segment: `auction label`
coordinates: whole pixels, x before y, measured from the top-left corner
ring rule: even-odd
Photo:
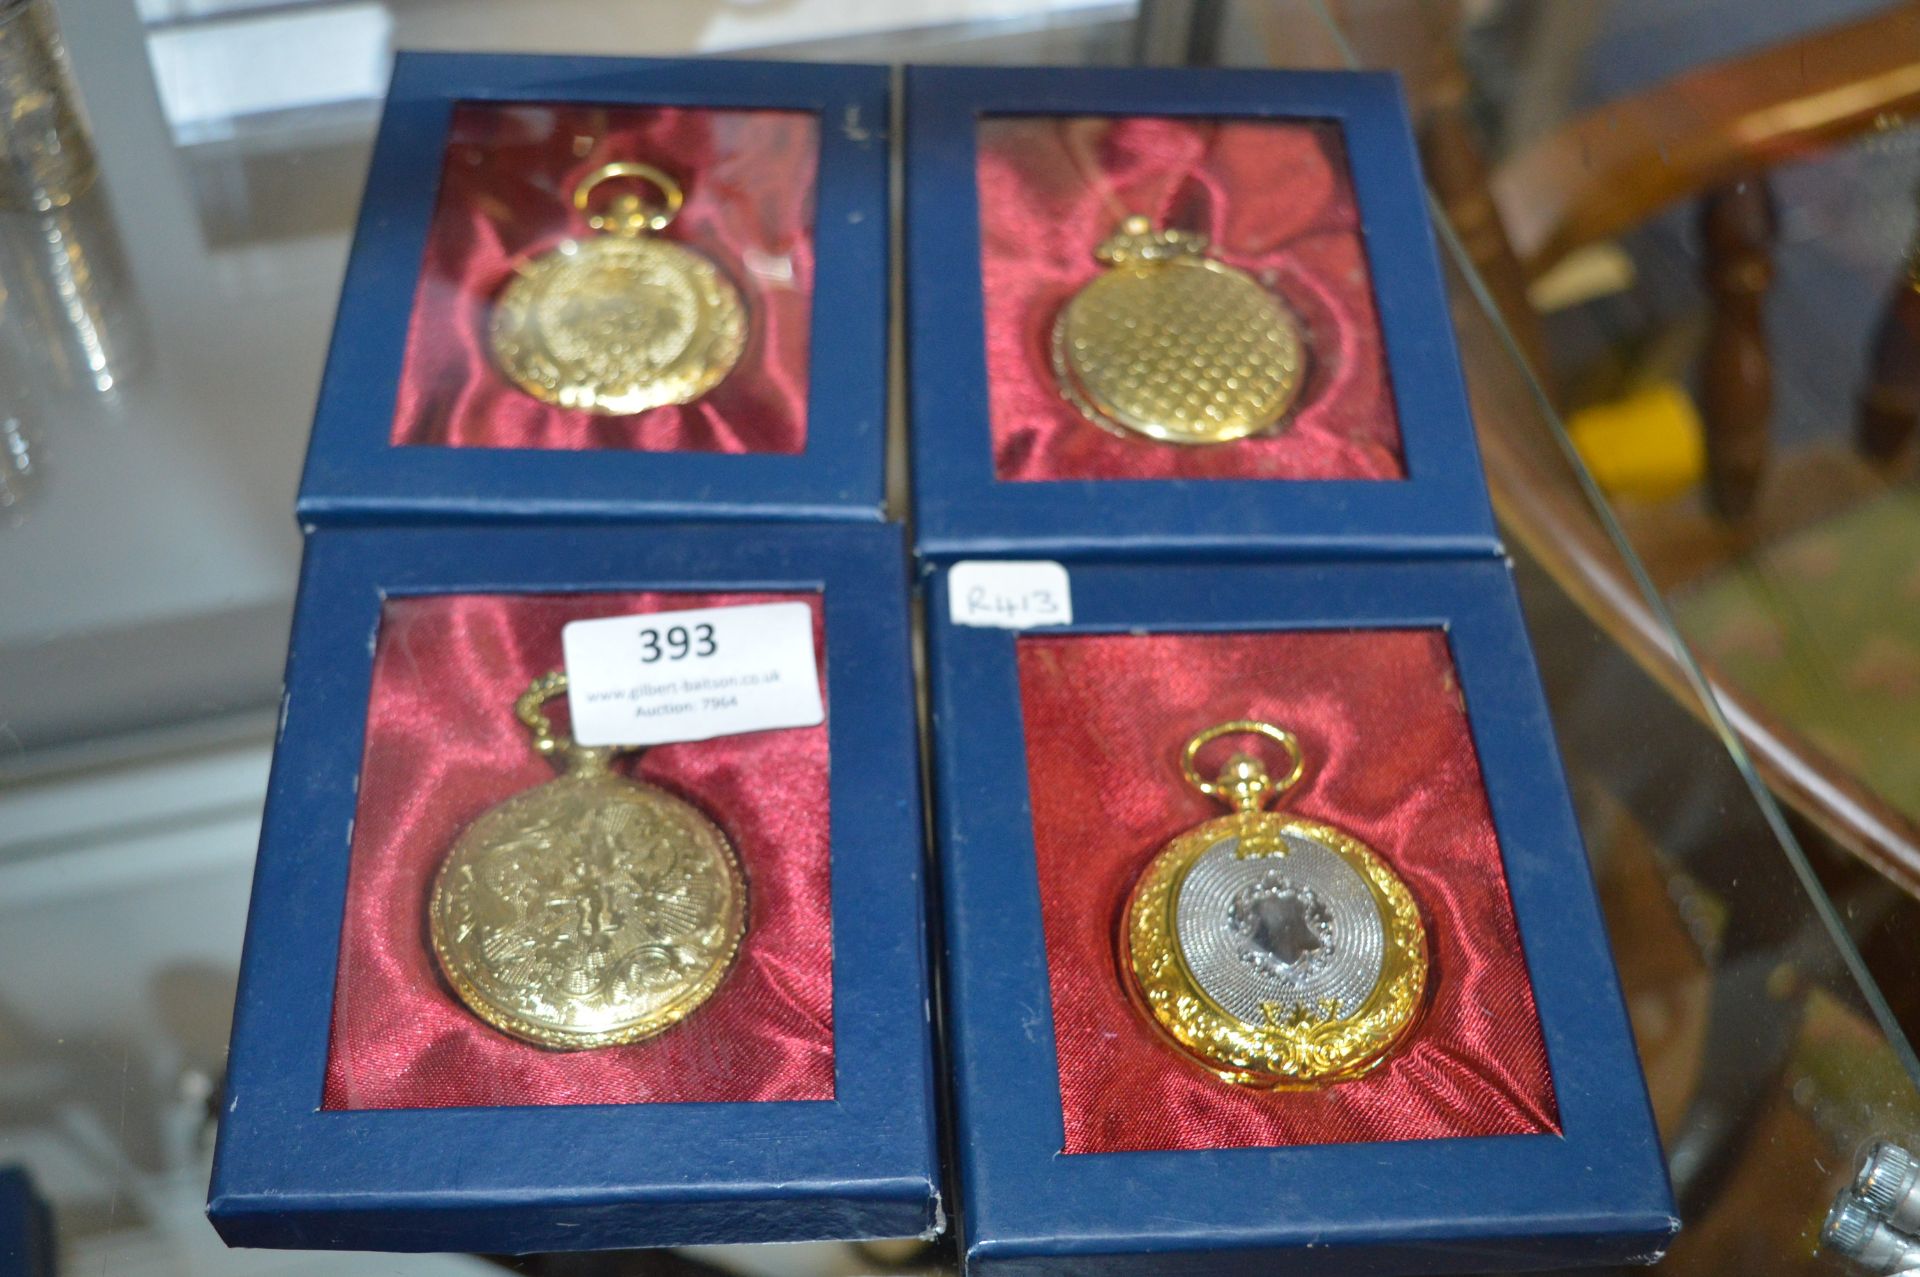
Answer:
[[[1072,620],[1071,588],[1067,572],[1062,564],[1052,561],[1017,561],[967,560],[955,562],[948,574],[949,615],[956,625],[1017,629],[1070,624]]]
[[[570,622],[562,630],[573,738],[583,746],[641,746],[698,740],[756,731],[817,725],[825,718],[813,645],[812,608],[801,601],[656,613]]]

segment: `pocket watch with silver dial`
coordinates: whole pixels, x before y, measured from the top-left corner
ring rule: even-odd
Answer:
[[[1057,314],[1051,333],[1052,364],[1061,393],[1089,422],[1113,433],[1185,445],[1220,444],[1278,428],[1298,394],[1307,361],[1299,323],[1283,303],[1252,276],[1207,254],[1207,237],[1193,232],[1154,229],[1148,217],[1125,217],[1116,233],[1098,246],[1095,256],[1109,268],[1075,293]]]
[[[1356,837],[1329,825],[1263,809],[1304,775],[1305,761],[1294,734],[1265,722],[1233,721],[1199,732],[1185,745],[1181,770],[1190,784],[1234,809],[1173,839],[1158,852],[1131,890],[1121,923],[1120,966],[1136,1004],[1178,1048],[1225,1082],[1272,1089],[1313,1088],[1361,1076],[1379,1065],[1405,1039],[1423,1005],[1429,969],[1425,928],[1412,893],[1389,865]],[[1194,770],[1199,749],[1221,736],[1258,735],[1281,746],[1291,763],[1287,774],[1275,780],[1251,754],[1235,753],[1212,781]]]
[[[625,415],[699,399],[727,377],[746,348],[749,318],[739,292],[713,258],[657,235],[677,217],[685,198],[681,186],[661,169],[639,162],[615,162],[600,167],[575,186],[571,203],[597,234],[566,240],[541,255],[521,261],[494,305],[489,327],[491,349],[502,371],[520,389],[544,402],[601,415]],[[636,190],[625,190],[593,212],[595,193],[605,183],[618,179],[652,186],[663,202],[651,205]]]
[[[537,680],[516,702],[515,715],[532,731],[536,753],[561,762],[562,775],[490,808],[462,832],[434,876],[429,905],[429,939],[438,964],[458,997],[478,1017],[508,1034],[553,1049],[581,1049],[634,1042],[660,1032],[691,1015],[721,986],[744,939],[748,891],[741,867],[723,832],[686,800],[613,771],[614,749],[581,747],[553,731],[541,705],[566,689],[566,676],[556,671]]]

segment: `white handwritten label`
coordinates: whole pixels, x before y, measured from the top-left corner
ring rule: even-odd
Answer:
[[[819,724],[825,718],[813,646],[812,609],[802,601],[689,610],[577,621],[565,625],[562,632],[573,737],[583,746],[640,746],[698,740],[741,733]]]
[[[1072,619],[1071,587],[1066,569],[1056,561],[957,561],[948,572],[948,599],[951,618],[958,625],[1019,629],[1070,624]]]

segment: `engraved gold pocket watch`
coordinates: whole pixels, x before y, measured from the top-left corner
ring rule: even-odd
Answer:
[[[660,1032],[690,1015],[716,991],[731,966],[746,928],[746,883],[739,863],[723,832],[688,802],[612,771],[615,749],[582,747],[555,733],[541,706],[566,689],[566,676],[556,671],[540,678],[516,701],[515,714],[532,732],[536,753],[561,762],[562,775],[486,810],[461,834],[434,877],[429,906],[429,938],[440,968],[461,1000],[481,1019],[509,1034],[550,1048],[577,1049],[634,1042]]]
[[[1098,246],[1095,256],[1111,268],[1074,293],[1056,317],[1051,336],[1052,364],[1062,394],[1089,422],[1115,433],[1187,445],[1223,443],[1271,430],[1283,420],[1301,385],[1306,355],[1300,325],[1280,300],[1247,273],[1207,255],[1204,235],[1171,229],[1155,231],[1148,218],[1125,217],[1116,233]]]
[[[1193,787],[1232,806],[1232,813],[1203,823],[1167,843],[1135,882],[1121,922],[1120,964],[1136,1001],[1173,1042],[1224,1081],[1263,1088],[1302,1089],[1356,1078],[1377,1066],[1402,1041],[1418,1016],[1428,977],[1428,951],[1419,909],[1405,882],[1373,851],[1353,836],[1325,824],[1264,810],[1266,803],[1298,783],[1306,767],[1295,735],[1264,722],[1234,721],[1211,727],[1187,741],[1181,771]],[[1199,749],[1221,736],[1262,735],[1283,747],[1292,765],[1276,780],[1249,754],[1235,753],[1211,782],[1194,770]]]
[[[737,363],[747,342],[748,317],[739,292],[711,257],[650,233],[665,229],[679,213],[685,196],[679,184],[658,168],[638,162],[615,162],[596,169],[573,188],[572,205],[599,234],[565,241],[539,256],[522,261],[496,301],[490,323],[490,342],[500,369],[521,389],[544,402],[601,415],[624,415],[696,400],[719,384]],[[596,189],[613,178],[635,181],[656,187],[663,202],[655,207],[629,189],[591,213]]]

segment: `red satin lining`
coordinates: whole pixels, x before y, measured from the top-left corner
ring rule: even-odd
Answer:
[[[813,259],[812,226],[818,148],[816,119],[800,112],[468,103],[456,107],[408,336],[391,437],[393,444],[563,450],[618,449],[736,453],[797,453],[804,450]],[[660,167],[683,185],[687,203],[662,236],[709,255],[741,291],[750,315],[750,341],[739,363],[722,383],[693,404],[666,406],[629,417],[606,417],[548,406],[515,388],[495,367],[486,337],[491,305],[519,262],[564,240],[593,234],[571,205],[572,190],[579,178],[611,160],[638,160]]]
[[[1015,481],[1152,478],[1397,479],[1405,474],[1358,213],[1337,125],[1308,121],[1198,120],[1146,117],[993,117],[979,125],[977,160],[990,415],[996,478]],[[1048,354],[1051,327],[1062,304],[1103,269],[1092,255],[1124,214],[1148,215],[1159,225],[1206,232],[1216,257],[1259,278],[1306,324],[1311,354],[1307,380],[1282,433],[1218,446],[1184,447],[1118,437],[1087,422],[1060,395]]]
[[[1017,643],[1025,735],[1067,1153],[1316,1144],[1559,1131],[1557,1103],[1494,831],[1444,634],[1412,630],[1128,636],[1028,636]],[[1266,719],[1297,732],[1307,759],[1307,773],[1285,808],[1344,829],[1374,848],[1406,879],[1421,904],[1433,960],[1430,1004],[1409,1041],[1374,1074],[1319,1091],[1265,1093],[1221,1083],[1165,1042],[1127,1000],[1116,963],[1117,928],[1128,890],[1162,844],[1224,810],[1186,785],[1178,753],[1194,731],[1237,718]]]
[[[561,625],[584,618],[796,599],[811,603],[823,686],[825,645],[818,594],[629,594],[419,596],[389,600],[378,635],[323,1098],[324,1109],[830,1099],[834,1096],[827,725],[650,748],[625,769],[694,803],[723,829],[743,862],[749,885],[749,926],[738,961],[712,999],[677,1026],[638,1044],[578,1052],[552,1052],[496,1032],[467,1011],[443,983],[426,941],[426,904],[432,874],[463,828],[488,808],[554,776],[512,714],[513,701],[537,675],[561,666]]]

